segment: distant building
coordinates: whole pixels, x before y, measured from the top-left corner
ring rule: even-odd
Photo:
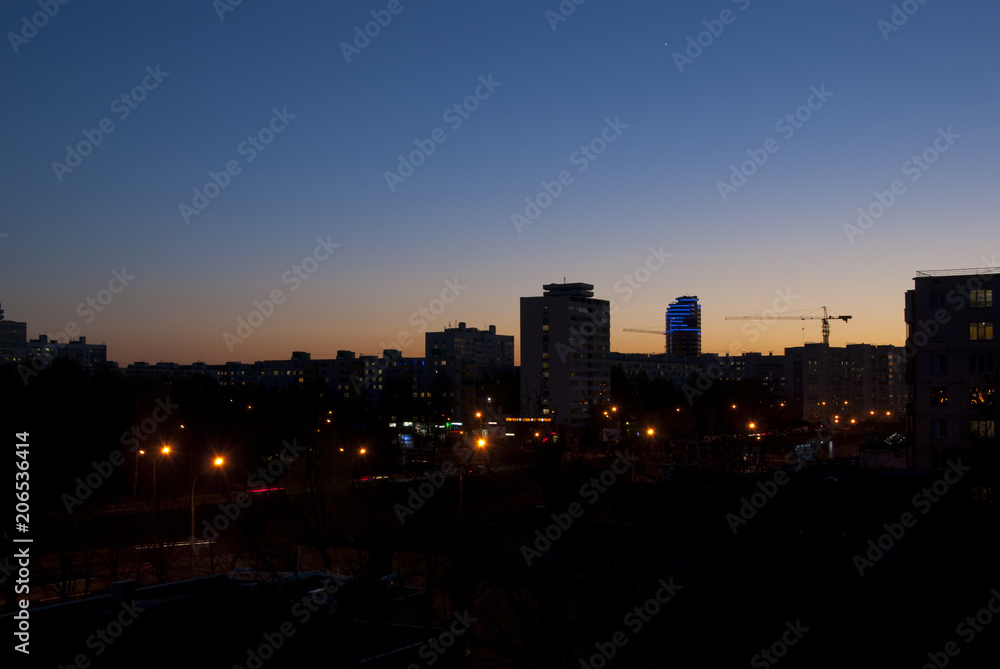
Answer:
[[[26,322],[3,320],[3,310],[0,308],[0,364],[7,363],[21,364],[24,360],[27,350]]]
[[[610,365],[621,367],[622,371],[630,380],[634,380],[640,373],[644,373],[649,380],[662,379],[672,382],[679,390],[703,370],[702,360],[686,358],[663,354],[625,353],[612,352],[609,356]]]
[[[666,354],[679,357],[698,357],[701,353],[701,307],[696,296],[681,296],[669,305],[666,312]]]
[[[821,343],[811,343],[798,347],[785,348],[785,391],[804,420],[825,422],[831,424],[849,424],[850,420],[895,419],[900,417],[905,407],[905,388],[903,374],[903,349],[889,345],[850,344],[845,347],[834,347]]]
[[[438,356],[451,356],[473,363],[477,376],[504,370],[512,370],[514,366],[514,336],[497,334],[495,325],[490,325],[488,330],[481,330],[467,327],[465,322],[459,322],[456,328],[445,328],[443,332],[425,332],[425,357]]]
[[[37,339],[30,340],[26,346],[26,359],[37,359],[49,361],[58,358],[63,358],[75,361],[83,368],[92,369],[104,366],[107,362],[107,348],[105,344],[88,344],[85,337],[81,337],[77,340],[71,340],[67,343],[61,343],[54,341],[49,341],[48,336],[43,334]]]
[[[760,381],[776,394],[786,394],[785,355],[774,355],[770,352],[766,355],[759,352],[744,352],[737,356],[728,354],[723,355],[703,354],[701,358],[704,367],[710,378],[717,373],[721,379],[736,380],[755,380]]]
[[[917,469],[943,468],[957,450],[995,441],[1000,408],[997,401],[1000,372],[1000,342],[996,328],[1000,323],[1000,305],[995,299],[1000,268],[918,271],[912,289],[906,292],[905,301],[907,380],[909,392],[907,414],[908,441],[911,446],[911,461]]]
[[[580,426],[585,425],[590,408],[608,401],[610,386],[610,302],[593,298],[593,285],[584,283],[544,284],[542,297],[521,297],[520,302],[521,394],[522,415],[529,417],[551,417],[558,423]]]

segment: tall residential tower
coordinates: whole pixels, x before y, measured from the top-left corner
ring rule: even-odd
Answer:
[[[526,417],[550,417],[559,423],[580,426],[585,425],[591,406],[596,407],[609,400],[610,384],[610,302],[593,298],[593,285],[584,283],[544,284],[542,297],[522,297],[520,301],[521,399],[522,415]]]
[[[669,305],[666,312],[666,354],[681,357],[695,357],[701,355],[701,307],[696,296],[681,296]]]

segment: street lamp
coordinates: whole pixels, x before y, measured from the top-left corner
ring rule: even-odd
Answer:
[[[154,455],[153,460],[153,495],[154,517],[154,542],[158,540],[158,508],[157,485],[157,479],[156,466],[159,458]],[[171,452],[171,447],[168,445],[163,445],[160,449],[160,454],[167,457]]]
[[[204,470],[198,472],[193,476],[190,501],[191,529],[190,539],[191,553],[191,576],[194,577],[195,549],[194,550],[195,534],[195,508],[194,499],[195,487],[197,479],[206,471]],[[220,456],[216,456],[212,462],[213,466],[220,469],[224,464],[224,458]]]

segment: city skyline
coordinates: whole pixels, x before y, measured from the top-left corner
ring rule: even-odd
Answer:
[[[778,351],[821,338],[819,321],[775,323],[749,332],[725,316],[762,314],[784,295],[794,296],[786,312],[822,308],[854,318],[833,324],[831,343],[903,344],[903,297],[918,270],[1000,265],[991,238],[990,186],[998,98],[977,72],[999,54],[987,30],[1000,13],[994,6],[920,4],[898,16],[892,3],[848,3],[829,8],[739,1],[716,6],[585,3],[568,12],[557,3],[441,4],[300,4],[297,13],[273,3],[219,7],[208,4],[63,6],[41,26],[32,25],[37,3],[9,3],[0,13],[8,37],[3,79],[10,117],[2,132],[5,215],[0,231],[0,297],[9,319],[28,322],[28,336],[57,335],[73,322],[90,342],[107,342],[114,360],[176,362],[279,359],[298,349],[331,358],[339,348],[375,355],[385,347],[420,355],[423,334],[460,321],[516,335],[519,299],[557,281],[592,283],[597,297],[613,301],[611,349],[658,353],[662,339],[623,328],[659,328],[667,304],[678,295],[698,295],[703,307],[703,351]],[[277,290],[283,300],[249,337],[226,338]]]

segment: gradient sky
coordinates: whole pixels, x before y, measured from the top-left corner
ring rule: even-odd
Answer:
[[[834,322],[831,342],[903,343],[903,295],[917,270],[1000,265],[995,202],[1000,108],[998,84],[1000,4],[929,0],[890,33],[892,1],[673,2],[589,0],[553,28],[545,11],[559,11],[557,0],[400,1],[401,11],[348,63],[341,46],[390,2],[287,2],[245,0],[221,19],[212,1],[69,2],[15,50],[9,34],[23,31],[22,18],[41,11],[36,1],[9,0],[0,7],[0,89],[4,105],[0,131],[0,300],[9,320],[27,321],[29,336],[60,333],[70,321],[120,363],[284,359],[295,349],[330,358],[341,348],[372,355],[410,336],[404,355],[423,355],[423,332],[461,321],[518,336],[519,297],[541,294],[542,284],[565,280],[593,283],[597,297],[614,300],[612,350],[660,353],[663,337],[621,332],[622,328],[661,328],[669,301],[693,293],[703,304],[703,350],[774,350],[820,339],[820,321],[775,322],[754,337],[724,316],[761,314],[786,289],[797,296],[790,310],[826,307],[854,319]],[[233,159],[242,171],[187,224],[178,208]],[[565,169],[574,181],[520,234],[510,219]],[[446,138],[410,177],[390,190],[384,175],[439,127]],[[724,202],[716,185],[772,137],[779,149]],[[228,347],[223,337],[276,289],[286,300],[244,342]],[[843,229],[898,178],[906,190],[852,243]],[[115,127],[73,171],[56,176],[53,165],[106,117]],[[250,163],[237,147],[268,124],[276,107],[296,116]],[[572,154],[599,136],[609,117],[629,126],[582,173]],[[500,84],[455,130],[443,114],[490,76]],[[314,252],[317,236],[341,245],[295,288],[281,277]],[[123,268],[135,277],[99,314],[77,309]],[[115,102],[157,67],[169,74],[123,119]],[[833,93],[791,136],[775,124],[807,102],[812,86]],[[914,182],[906,164],[950,127],[953,142]],[[629,294],[624,280],[647,262],[651,247],[673,255]],[[674,57],[707,27],[723,30],[680,72]],[[454,279],[463,289],[439,314],[421,317]]]

